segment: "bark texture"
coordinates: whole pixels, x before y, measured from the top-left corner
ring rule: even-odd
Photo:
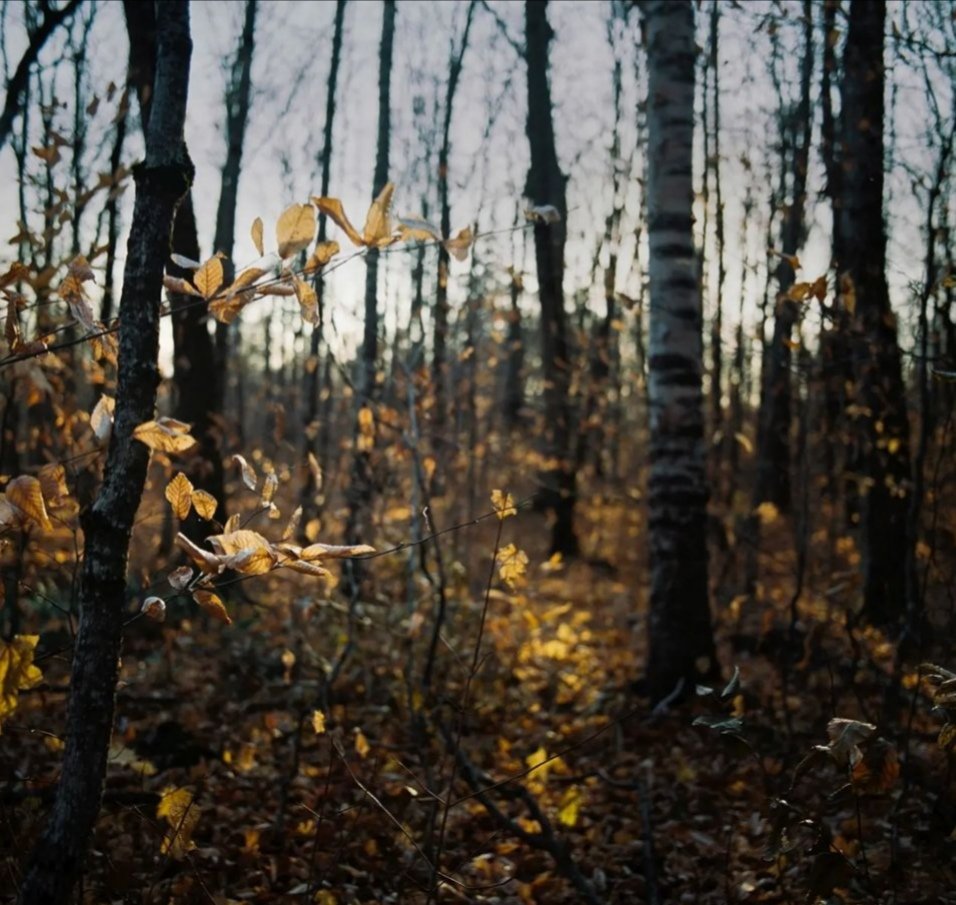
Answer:
[[[708,493],[702,407],[702,305],[692,226],[695,61],[694,14],[690,0],[653,0],[642,4],[647,33],[649,162],[648,185],[649,277],[651,302],[648,395],[651,434],[650,473],[648,482],[651,573],[650,652],[647,673],[649,691],[655,701],[667,695],[683,680],[688,688],[698,679],[712,676],[717,670],[708,598],[708,567],[706,535]]]
[[[32,854],[19,898],[20,905],[59,905],[68,901],[82,867],[100,806],[113,718],[121,634],[126,598],[126,572],[129,541],[146,476],[150,450],[131,436],[135,426],[153,417],[159,375],[157,363],[162,278],[176,205],[187,190],[192,174],[183,139],[191,45],[187,2],[168,0],[157,7],[158,48],[152,107],[146,141],[146,161],[135,169],[136,196],[121,299],[118,382],[115,420],[100,494],[83,519],[85,551],[80,590],[81,615],[73,663],[63,768],[48,823]]]

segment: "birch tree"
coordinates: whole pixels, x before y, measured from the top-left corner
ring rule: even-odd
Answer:
[[[708,493],[702,407],[702,304],[693,234],[693,163],[695,56],[694,12],[690,0],[649,0],[641,4],[645,19],[648,72],[648,210],[650,317],[648,396],[651,434],[648,488],[651,571],[650,651],[647,673],[649,691],[654,700],[669,694],[682,680],[686,686],[717,671],[708,598],[708,570],[706,531]]]

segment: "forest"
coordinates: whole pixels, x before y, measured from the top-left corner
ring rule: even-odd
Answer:
[[[956,1],[922,0],[0,0],[0,320],[0,902],[21,905],[576,903],[956,903]]]

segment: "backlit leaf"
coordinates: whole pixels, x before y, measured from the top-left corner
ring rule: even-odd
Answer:
[[[280,215],[276,228],[279,258],[285,259],[294,255],[306,247],[312,242],[315,231],[315,219],[314,212],[311,206],[306,204],[292,204]]]
[[[178,453],[187,451],[195,445],[196,441],[188,432],[190,426],[171,418],[163,417],[153,421],[147,421],[137,426],[133,432],[133,437],[153,450],[170,453]]]
[[[311,723],[315,734],[323,734],[326,730],[326,721],[324,713],[319,710],[314,710],[311,719]]]
[[[263,235],[264,229],[263,222],[260,217],[256,217],[252,224],[251,231],[252,240],[260,256],[264,255]]]
[[[510,544],[499,550],[497,560],[499,564],[499,574],[502,580],[513,590],[518,586],[526,573],[528,558],[524,552],[516,548],[514,544]]]
[[[318,297],[314,288],[308,283],[300,279],[295,279],[293,284],[297,299],[300,305],[301,313],[304,322],[314,325],[318,322]]]
[[[317,244],[305,266],[304,273],[312,273],[324,267],[340,250],[340,244],[336,241],[324,241]]]
[[[399,218],[397,223],[399,241],[440,241],[441,233],[437,227],[424,219],[408,218]]]
[[[525,210],[525,218],[531,222],[541,222],[547,224],[554,224],[560,222],[561,218],[560,212],[554,205],[535,205]]]
[[[258,480],[255,470],[253,468],[242,455],[236,454],[232,458],[235,463],[239,465],[243,482],[247,488],[254,491],[256,488]]]
[[[211,299],[222,286],[224,281],[224,271],[222,259],[218,256],[214,256],[204,263],[193,275],[193,282],[200,294],[207,300]]]
[[[361,556],[375,552],[375,548],[368,545],[329,545],[317,543],[309,546],[302,550],[301,559],[309,561],[324,559],[337,559]]]
[[[278,476],[273,472],[266,475],[263,484],[261,492],[260,503],[263,507],[269,504],[273,501],[278,485]]]
[[[302,507],[298,506],[293,512],[284,530],[281,538],[283,541],[288,540],[294,536],[298,528],[302,515]]]
[[[176,545],[186,553],[195,565],[199,567],[202,572],[209,575],[216,575],[221,573],[224,568],[221,557],[201,548],[180,532],[175,539]]]
[[[472,245],[474,241],[474,237],[470,227],[466,227],[458,232],[455,236],[444,241],[444,246],[449,253],[458,261],[465,261],[469,254]]]
[[[569,827],[573,827],[578,823],[581,799],[581,791],[575,786],[571,786],[566,791],[562,797],[558,817],[559,822],[564,825]]]
[[[370,745],[362,730],[357,730],[355,738],[355,749],[361,758],[365,759],[370,751]]]
[[[506,493],[498,489],[493,489],[491,496],[491,502],[500,521],[508,517],[517,515],[517,510],[514,505],[514,501],[510,493]]]
[[[168,854],[177,859],[182,859],[195,845],[192,841],[192,835],[200,817],[199,808],[195,805],[192,794],[185,788],[168,787],[163,790],[157,809],[157,817],[164,819],[169,827],[161,847],[161,854]]]
[[[334,221],[346,234],[352,243],[356,245],[365,245],[364,240],[350,221],[344,211],[341,201],[337,198],[325,197],[313,197],[312,201],[319,211]]]
[[[178,472],[166,486],[164,494],[174,513],[181,520],[188,516],[192,503],[191,496],[194,487],[184,473]]]
[[[216,498],[211,494],[202,490],[193,490],[191,493],[191,501],[194,508],[199,517],[207,521],[213,519],[218,505]]]
[[[390,214],[391,203],[395,188],[394,184],[389,182],[383,188],[370,207],[367,215],[363,232],[363,240],[366,245],[374,247],[380,247],[390,245],[394,240],[392,230]]]
[[[0,640],[0,731],[4,720],[8,718],[16,711],[19,701],[19,691],[37,686],[42,680],[42,672],[33,663],[35,649],[39,639],[39,635],[16,635],[8,642]]]
[[[228,534],[224,533],[210,536],[207,540],[215,548],[217,552],[223,555],[231,555],[244,550],[255,549],[268,549],[270,544],[262,535],[255,531],[247,529],[243,529]]]
[[[186,279],[169,275],[163,276],[163,285],[170,293],[189,295],[201,297],[201,293]]]
[[[192,594],[194,600],[209,616],[228,625],[233,622],[227,611],[222,601],[215,593],[206,590],[196,589]]]
[[[44,531],[51,532],[53,527],[47,512],[40,482],[36,477],[23,475],[13,479],[6,485],[6,499],[8,503],[13,505],[25,518],[33,522]]]

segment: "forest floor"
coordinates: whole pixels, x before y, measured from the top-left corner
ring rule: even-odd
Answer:
[[[578,511],[584,557],[568,562],[548,557],[545,517],[526,509],[503,521],[492,516],[441,537],[441,569],[428,542],[428,572],[435,584],[443,574],[447,607],[429,681],[423,681],[439,595],[418,566],[421,547],[402,549],[368,562],[372,594],[350,609],[341,588],[315,591],[318,579],[277,571],[243,581],[224,596],[233,620],[227,627],[170,596],[164,624],[137,617],[128,625],[106,797],[83,887],[83,901],[93,903],[317,902],[322,904],[450,902],[543,903],[956,902],[956,804],[952,755],[936,744],[942,723],[917,664],[938,651],[897,664],[894,644],[851,618],[858,555],[851,539],[813,533],[799,600],[793,602],[797,564],[789,519],[765,518],[755,596],[734,594],[739,552],[731,525],[718,527],[712,569],[719,654],[729,685],[651,710],[638,682],[645,659],[647,574],[643,505],[637,493],[585,496]],[[38,596],[24,603],[30,629],[44,632],[38,654],[44,684],[24,693],[0,743],[2,811],[0,901],[10,901],[56,780],[69,667],[67,623]],[[143,504],[134,557],[146,586],[179,562],[156,554],[158,535],[171,531],[162,489],[170,474],[154,462],[152,488]],[[372,543],[380,549],[410,540],[408,506],[381,506]],[[502,580],[500,552],[511,544],[528,555],[527,574]],[[432,528],[453,525],[462,503],[450,494],[433,505]],[[291,510],[293,477],[284,475],[277,500]],[[276,538],[284,523],[261,519],[249,525]],[[492,511],[486,495],[475,511]]]

